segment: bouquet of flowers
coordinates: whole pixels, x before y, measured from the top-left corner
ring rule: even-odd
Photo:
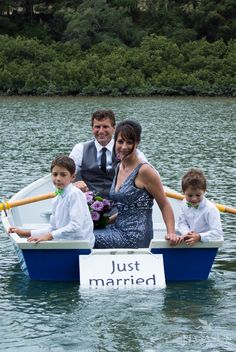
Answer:
[[[87,202],[92,218],[94,224],[94,228],[97,229],[105,228],[108,222],[109,218],[108,212],[111,210],[111,202],[108,200],[102,197],[91,191],[89,191],[85,193]]]

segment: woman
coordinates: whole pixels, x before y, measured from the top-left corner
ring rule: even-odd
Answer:
[[[95,248],[140,248],[149,247],[150,242],[153,237],[152,210],[154,197],[160,207],[167,230],[166,238],[173,244],[178,243],[178,238],[175,234],[174,217],[172,209],[165,195],[163,187],[158,172],[149,164],[141,160],[137,155],[137,147],[140,142],[141,134],[141,127],[138,122],[131,120],[125,120],[117,125],[114,138],[115,140],[114,146],[116,157],[121,161],[117,167],[115,175],[110,192],[110,198],[117,203],[118,213],[111,217],[109,223],[111,224],[104,229],[95,231]]]

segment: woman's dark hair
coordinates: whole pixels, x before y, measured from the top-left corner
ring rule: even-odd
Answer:
[[[53,161],[52,161],[50,170],[52,171],[55,166],[63,167],[69,171],[71,175],[75,174],[76,168],[74,160],[66,155],[57,155]]]
[[[204,191],[205,192],[207,187],[207,183],[206,178],[202,170],[197,168],[190,168],[184,176],[183,176],[181,184],[182,186],[182,191],[185,192],[187,188],[191,187],[193,189],[200,189]]]
[[[139,144],[141,140],[141,136],[142,128],[139,122],[132,120],[126,119],[118,124],[115,131],[114,138],[115,143],[114,144],[114,153],[116,156],[115,150],[115,146],[119,133],[124,140],[133,142],[134,145],[135,143]],[[134,146],[133,147],[133,148],[130,153],[132,153]]]

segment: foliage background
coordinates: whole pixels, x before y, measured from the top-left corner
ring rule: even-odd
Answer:
[[[232,0],[194,0],[190,1],[152,0],[70,0],[45,1],[35,0],[2,0],[0,4],[0,94],[61,95],[109,95],[113,96],[176,95],[236,96],[236,3]]]

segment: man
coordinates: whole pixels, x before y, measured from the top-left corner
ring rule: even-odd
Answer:
[[[113,152],[114,141],[112,137],[115,130],[115,116],[113,110],[97,110],[92,115],[91,123],[94,139],[83,143],[76,144],[71,152],[69,156],[75,161],[77,174],[76,180],[80,180],[74,184],[84,192],[89,191],[87,190],[98,192],[102,197],[107,197],[111,186],[115,171],[116,163]],[[146,161],[145,157],[139,150],[139,155]]]

